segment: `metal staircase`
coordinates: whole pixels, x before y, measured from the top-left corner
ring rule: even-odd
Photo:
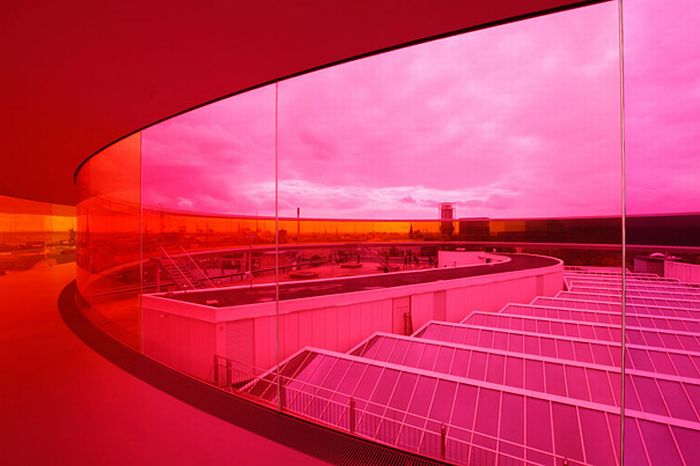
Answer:
[[[214,284],[189,253],[180,246],[177,254],[171,254],[163,247],[161,247],[161,255],[159,261],[164,270],[168,273],[180,290],[207,288],[214,287]]]

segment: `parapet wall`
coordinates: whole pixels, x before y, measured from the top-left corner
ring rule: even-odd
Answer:
[[[151,295],[143,296],[143,350],[146,355],[180,370],[204,379],[211,379],[214,355],[218,355],[237,361],[243,367],[266,369],[274,366],[277,358],[284,359],[305,346],[311,346],[345,352],[373,333],[379,331],[407,334],[431,320],[459,321],[475,310],[495,312],[509,302],[528,303],[536,296],[552,296],[562,289],[563,264],[558,260],[555,265],[402,286],[286,300],[278,302],[265,302],[218,308]],[[279,311],[279,339],[277,333],[277,315]]]
[[[700,283],[700,265],[673,261],[667,261],[664,262],[664,277],[676,278],[684,282]]]

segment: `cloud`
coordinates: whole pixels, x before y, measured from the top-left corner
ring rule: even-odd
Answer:
[[[478,207],[503,209],[508,205],[512,205],[517,193],[493,187],[483,188],[448,190],[424,186],[371,187],[352,185],[328,185],[306,180],[286,180],[279,183],[279,210],[281,216],[294,216],[297,206],[301,208],[304,215],[308,217],[353,218],[436,218],[440,202],[453,201],[460,205],[470,208]],[[264,197],[274,191],[274,183],[247,184],[245,191],[253,198]]]
[[[700,186],[697,169],[699,157],[697,146],[700,116],[700,57],[697,52],[700,47],[700,38],[696,30],[700,20],[700,11],[692,0],[674,0],[670,3],[640,2],[625,7],[626,48],[625,53],[626,81],[626,111],[627,195],[628,213],[678,212],[700,212]]]
[[[179,197],[177,198],[178,204],[178,208],[182,210],[189,210],[193,208],[194,206],[194,202],[190,199]]]
[[[280,213],[293,216],[298,206],[309,217],[436,218],[439,202],[456,202],[461,216],[528,217],[620,214],[620,135],[616,5],[606,3],[487,29],[387,53],[280,82],[277,141]],[[143,132],[143,202],[182,209],[181,199],[190,200],[192,209],[220,213],[273,214],[275,195],[275,127],[274,88],[269,86],[185,114]],[[679,29],[673,16],[662,16],[666,27],[653,34],[643,27],[665,7],[634,4],[625,13],[628,53],[628,172],[630,205],[640,212],[691,209],[700,197],[693,164],[697,159],[694,122],[700,120],[700,66],[693,47],[698,41],[690,30]]]

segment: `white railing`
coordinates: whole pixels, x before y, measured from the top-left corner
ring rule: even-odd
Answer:
[[[557,454],[452,424],[351,396],[328,388],[285,376],[278,377],[274,369],[266,371],[223,357],[215,356],[214,376],[216,385],[230,390],[241,396],[276,409],[280,407],[286,413],[364,438],[423,456],[455,464],[480,466],[485,465],[514,466],[546,465],[555,466],[585,466],[587,463],[566,458]]]

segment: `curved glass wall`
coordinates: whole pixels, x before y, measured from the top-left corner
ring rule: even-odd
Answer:
[[[34,269],[50,267],[75,261],[76,253],[76,211],[74,207],[28,200],[0,195],[0,276],[12,273]]]
[[[691,464],[697,461],[698,430],[698,367],[700,346],[695,328],[700,272],[700,194],[698,184],[697,121],[700,116],[700,63],[696,51],[700,45],[700,40],[694,30],[700,15],[696,4],[683,0],[668,2],[624,2],[625,52],[626,185],[628,256],[627,266],[637,271],[662,275],[667,282],[661,285],[640,287],[632,280],[627,286],[627,371],[629,382],[625,386],[625,405],[628,411],[642,411],[656,414],[655,418],[627,417],[625,425],[625,464]],[[654,311],[653,324],[659,327],[658,334],[643,333],[641,329],[650,326],[639,313]]]
[[[140,348],[140,300],[142,269],[141,200],[141,134],[135,134],[106,149],[98,156],[91,159],[81,168],[76,181],[79,188],[80,201],[77,210],[78,240],[77,273],[77,283],[83,298],[87,302],[86,313],[101,327],[117,338],[135,348]]]
[[[696,290],[691,275],[666,276],[650,252],[672,252],[692,260],[698,226],[693,213],[692,159],[686,149],[652,163],[659,151],[649,152],[648,103],[640,98],[649,69],[634,51],[647,14],[630,6],[627,99],[627,248],[622,243],[622,168],[617,4],[605,3],[443,39],[321,70],[235,96],[168,120],[119,142],[85,163],[76,180],[84,196],[78,208],[78,281],[88,316],[118,339],[166,365],[258,403],[391,446],[456,464],[620,464],[663,464],[662,457],[692,463],[692,442],[698,438],[696,388],[700,383],[696,353]],[[665,148],[673,146],[676,132],[663,132],[671,139],[652,139]],[[648,201],[665,186],[668,200]]]

